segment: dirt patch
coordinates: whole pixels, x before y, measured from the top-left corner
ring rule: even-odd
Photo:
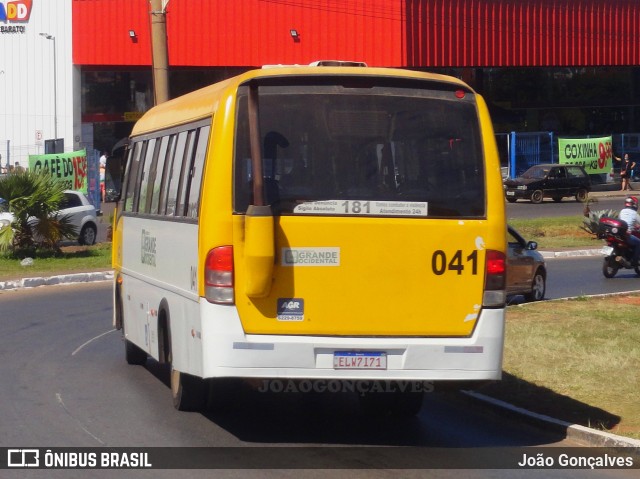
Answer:
[[[640,305],[640,296],[621,296],[617,298],[616,297],[616,302],[623,303],[621,304],[636,305]]]
[[[73,253],[87,251],[89,248],[86,246],[74,245],[72,246],[63,246],[60,248],[62,252],[67,253]]]

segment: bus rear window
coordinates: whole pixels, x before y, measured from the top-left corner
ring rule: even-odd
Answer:
[[[385,85],[374,86],[369,77],[367,86],[326,84],[314,85],[267,85],[258,87],[259,129],[266,202],[280,215],[298,214],[398,216],[448,218],[485,216],[485,186],[484,161],[474,95],[457,98],[454,90],[417,88],[414,81],[405,88]],[[239,90],[234,167],[234,212],[242,214],[252,202],[252,179],[248,113],[248,87]]]

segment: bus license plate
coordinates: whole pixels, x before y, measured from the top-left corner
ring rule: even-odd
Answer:
[[[345,352],[334,352],[334,369],[387,369],[387,360],[386,353],[382,352]]]

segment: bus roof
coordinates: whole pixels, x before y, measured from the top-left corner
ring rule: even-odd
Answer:
[[[267,78],[291,76],[326,76],[330,75],[353,76],[367,76],[409,78],[446,83],[472,91],[466,83],[454,77],[439,74],[414,71],[401,69],[355,66],[317,66],[318,62],[308,65],[285,65],[272,68],[250,70],[242,74],[186,94],[158,105],[146,112],[133,128],[131,136],[135,136],[162,129],[169,128],[212,116],[217,109],[219,102],[227,91],[235,91],[239,85],[255,78]]]

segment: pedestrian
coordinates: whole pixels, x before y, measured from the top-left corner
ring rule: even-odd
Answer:
[[[634,169],[637,164],[631,160],[628,153],[624,153],[622,161],[619,157],[614,157],[616,161],[621,161],[620,173],[621,179],[621,191],[633,190],[630,184],[630,180]]]
[[[100,186],[101,202],[104,203],[106,198],[106,170],[105,166],[101,164],[99,168]]]

